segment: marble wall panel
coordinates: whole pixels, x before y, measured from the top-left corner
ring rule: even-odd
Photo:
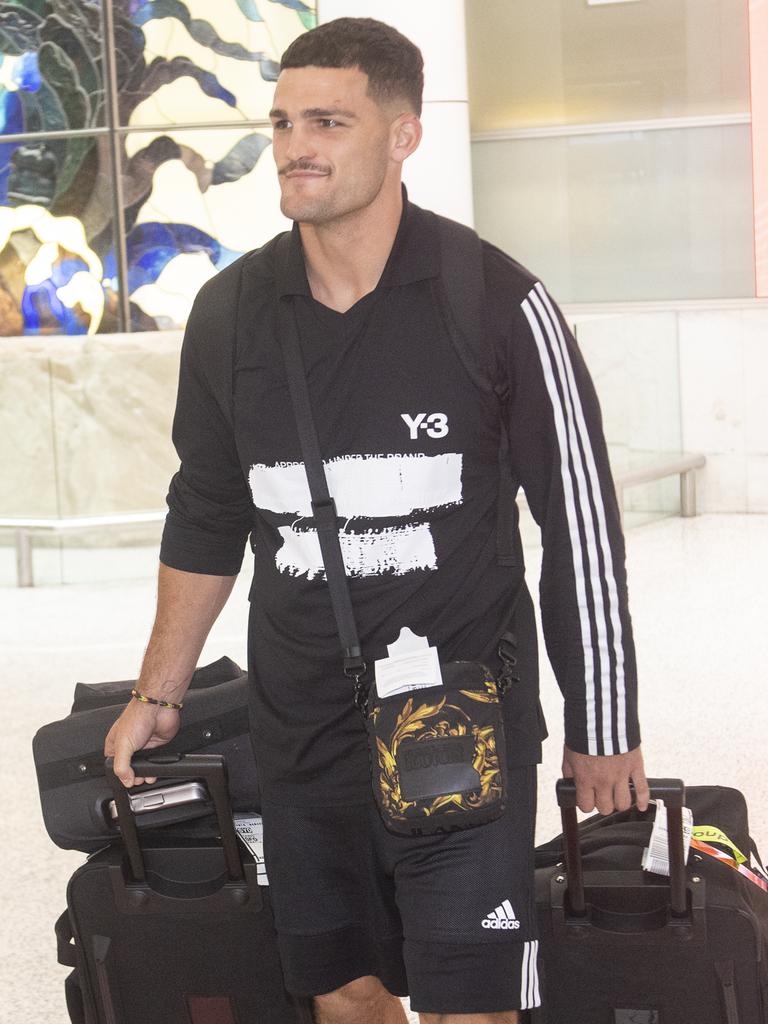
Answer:
[[[624,343],[622,317],[615,315],[579,320],[573,325],[579,347],[590,372],[599,398],[605,434],[610,447],[620,449],[630,446],[630,420],[627,413],[626,347]]]
[[[645,452],[649,454],[678,451],[681,446],[678,364],[677,323],[675,313],[667,312],[605,316],[578,320],[576,327],[579,345],[592,375],[601,405],[605,433],[610,444],[624,444],[629,452]]]
[[[147,335],[101,336],[80,344],[59,344],[51,354],[52,399],[61,514],[66,516],[162,509],[170,477],[179,465],[170,438],[178,375],[179,332]]]
[[[683,444],[685,450],[724,454],[744,453],[744,418],[745,408],[742,310],[684,312],[679,314],[681,405]]]
[[[20,338],[0,339],[0,517],[24,516],[55,517],[58,513],[49,364],[49,357],[43,344],[25,344]]]
[[[707,463],[702,473],[697,476],[698,491],[697,495],[699,512],[743,512],[747,510],[747,458],[743,451],[727,453],[707,453]]]
[[[677,336],[677,316],[671,313],[634,314],[623,318],[622,331],[626,352],[626,382],[627,414],[630,424],[631,447],[638,451],[661,453],[679,451],[681,447],[679,360]]]
[[[768,310],[744,310],[742,318],[744,353],[745,395],[745,446],[748,454],[768,455]],[[768,511],[768,500],[764,507]]]
[[[578,317],[575,325],[579,345],[594,381],[600,402],[611,463],[615,474],[645,463],[664,453],[679,451],[681,446],[677,335],[677,322],[674,312],[655,313],[621,314]],[[623,497],[626,513],[670,514],[679,510],[679,491],[675,481],[664,480],[627,489]]]
[[[748,454],[746,458],[746,486],[747,490],[746,503],[747,512],[763,513],[768,512],[768,454]]]
[[[178,464],[170,439],[181,331],[129,335],[62,338],[12,338],[0,340],[0,516],[88,515],[162,508],[169,479]],[[709,463],[699,478],[700,510],[768,512],[768,309],[611,315],[577,320],[579,342],[600,396],[612,463],[620,468],[649,453],[682,449],[706,453]],[[676,506],[677,480],[657,486],[627,490],[627,511],[672,511]],[[679,323],[679,396],[677,373]]]
[[[0,516],[46,517],[103,514],[163,508],[168,482],[178,463],[170,438],[177,383],[181,331],[146,334],[60,338],[3,338],[0,345],[0,455],[2,486],[0,490]]]

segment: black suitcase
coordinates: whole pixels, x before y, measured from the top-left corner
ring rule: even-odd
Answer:
[[[205,780],[216,812],[221,841],[171,841],[166,845],[140,843],[127,792],[111,775],[123,840],[91,856],[71,877],[67,895],[68,908],[57,924],[60,962],[74,968],[64,984],[70,1018],[77,1024],[311,1024],[309,1000],[294,1000],[284,990],[267,886],[258,886],[255,861],[240,850],[231,817],[223,758],[219,755],[195,755],[174,759],[153,757],[133,759],[139,773],[154,774],[160,759],[165,778]]]
[[[539,926],[543,1006],[530,1015],[535,1024],[768,1024],[768,887],[756,872],[748,878],[727,861],[691,848],[688,866],[683,863],[682,805],[691,806],[695,823],[717,824],[718,804],[732,833],[749,849],[745,804],[741,815],[728,793],[745,801],[737,791],[706,787],[692,788],[687,796],[680,780],[651,780],[652,796],[665,800],[669,826],[669,877],[641,871],[642,848],[649,845],[654,812],[629,811],[590,819],[577,826],[575,789],[571,780],[561,780],[557,786],[563,821],[563,835],[537,850],[536,895]]]
[[[67,718],[40,727],[32,742],[44,823],[49,836],[56,845],[89,853],[99,850],[116,837],[117,829],[107,810],[112,793],[104,774],[104,738],[130,697],[135,680],[92,684],[76,684],[73,706]],[[237,811],[259,810],[258,781],[249,728],[249,688],[247,675],[229,657],[195,670],[186,698],[181,729],[172,741],[161,749],[163,753],[201,752],[225,755],[232,806]],[[140,827],[150,829],[176,822],[190,822],[177,828],[178,836],[201,837],[213,834],[204,817],[212,807],[189,804],[159,809],[140,818]],[[168,781],[162,778],[152,787],[142,786],[140,791],[162,787]]]

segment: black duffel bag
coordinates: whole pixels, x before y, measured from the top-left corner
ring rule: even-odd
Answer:
[[[52,841],[61,848],[93,852],[115,839],[120,833],[109,807],[112,796],[104,774],[104,738],[129,699],[134,680],[91,684],[77,683],[71,712],[65,719],[40,727],[33,740],[33,751],[45,827]],[[233,660],[225,658],[196,670],[185,698],[179,733],[169,744],[152,749],[152,756],[199,752],[225,755],[228,772],[231,805],[234,811],[258,811],[260,806],[257,776],[249,729],[248,676]],[[154,810],[136,817],[139,828],[149,830],[160,826],[167,836],[169,826],[177,837],[197,838],[216,832],[211,803],[205,800]],[[160,776],[156,783],[132,788],[131,793],[147,793],[168,783]]]

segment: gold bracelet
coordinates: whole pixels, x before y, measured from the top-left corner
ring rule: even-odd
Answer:
[[[176,710],[181,710],[184,704],[154,698],[143,694],[134,688],[131,691],[131,696],[142,703],[146,703],[158,706],[162,708],[166,708]]]

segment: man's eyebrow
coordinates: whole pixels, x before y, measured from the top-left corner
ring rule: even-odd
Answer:
[[[328,118],[343,117],[349,120],[357,120],[357,116],[354,112],[339,108],[307,108],[301,112],[301,117],[307,119]],[[287,112],[280,108],[273,108],[270,112],[269,117],[275,119],[288,119]]]

